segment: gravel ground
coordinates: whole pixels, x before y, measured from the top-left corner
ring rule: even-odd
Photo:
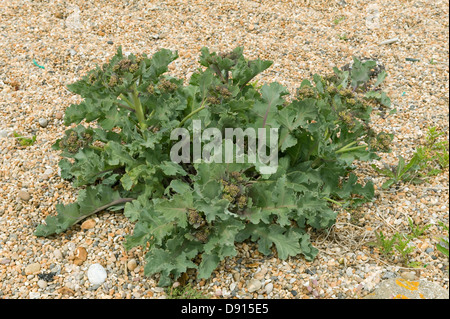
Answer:
[[[390,117],[374,114],[374,127],[395,133],[393,153],[382,156],[380,163],[395,164],[399,154],[409,159],[430,126],[440,127],[448,135],[448,53],[448,1],[382,0],[372,2],[351,0],[257,1],[112,1],[77,0],[32,1],[6,0],[0,4],[0,298],[167,298],[166,292],[156,286],[156,279],[143,276],[143,251],[137,248],[126,253],[122,246],[123,238],[132,231],[133,225],[120,213],[100,213],[82,227],[78,225],[61,235],[48,238],[33,237],[34,228],[49,215],[55,214],[55,203],[75,201],[76,191],[57,175],[59,154],[51,149],[52,142],[63,135],[65,128],[61,119],[65,108],[80,100],[65,89],[65,85],[76,80],[97,63],[101,64],[114,55],[118,46],[122,44],[124,52],[144,52],[152,54],[161,48],[178,50],[180,57],[170,68],[171,75],[186,78],[196,69],[200,47],[207,46],[218,52],[244,45],[246,57],[270,59],[275,64],[258,78],[263,82],[278,81],[292,90],[313,73],[324,73],[350,62],[353,55],[374,58],[383,63],[389,74],[384,86],[398,112]],[[421,185],[403,185],[398,189],[383,191],[380,187],[385,180],[368,165],[359,165],[358,172],[362,177],[372,178],[377,187],[375,201],[365,205],[357,212],[340,212],[337,222],[330,231],[311,234],[314,245],[321,250],[314,262],[306,262],[302,256],[282,261],[273,256],[261,256],[253,244],[238,244],[238,256],[223,262],[210,280],[191,281],[193,286],[214,298],[363,298],[383,279],[399,276],[424,279],[436,283],[448,290],[449,280],[448,259],[435,249],[440,237],[449,236],[436,224],[441,221],[448,225],[449,169]],[[422,263],[420,268],[407,268],[399,260],[389,261],[378,250],[366,243],[375,240],[375,231],[383,231],[386,235],[408,232],[408,217],[420,226],[431,225],[424,235],[411,241],[415,247],[410,260]],[[91,285],[86,272],[93,263],[100,263],[106,269],[107,279],[100,287]],[[36,144],[23,148],[12,135],[13,130],[27,137],[37,135]],[[414,63],[405,58],[419,59]]]

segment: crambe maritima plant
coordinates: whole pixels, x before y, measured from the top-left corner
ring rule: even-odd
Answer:
[[[145,275],[159,274],[159,285],[166,286],[190,268],[196,269],[198,278],[208,278],[222,260],[236,255],[235,243],[249,240],[257,243],[259,251],[265,255],[276,253],[280,260],[301,254],[309,261],[319,252],[310,242],[309,229],[325,229],[333,225],[337,214],[332,206],[353,207],[372,199],[374,192],[373,183],[360,184],[353,171],[355,161],[366,161],[378,158],[375,152],[388,151],[392,136],[382,132],[376,133],[370,126],[370,117],[373,105],[388,104],[390,99],[378,88],[387,73],[373,74],[374,61],[362,62],[355,58],[352,70],[335,69],[332,75],[324,77],[317,75],[301,83],[295,95],[290,97],[286,88],[276,82],[254,85],[256,76],[271,66],[271,61],[245,59],[242,47],[227,53],[210,52],[207,48],[201,49],[200,67],[187,84],[168,74],[168,65],[177,58],[177,53],[163,49],[150,57],[144,54],[123,56],[121,48],[108,63],[94,69],[78,81],[68,86],[70,91],[81,96],[84,101],[66,108],[64,123],[69,127],[53,148],[61,152],[61,176],[80,189],[77,201],[66,205],[57,204],[57,215],[48,217],[36,230],[36,236],[47,236],[60,233],[87,217],[105,210],[121,210],[136,225],[124,244],[127,249],[138,245],[146,248]],[[275,139],[276,163],[268,171],[264,159],[249,160],[252,138],[226,136],[226,129],[272,130],[276,135],[267,134],[260,150],[268,150],[270,139]],[[218,148],[207,148],[210,139],[187,139],[182,148],[172,131],[182,128],[189,138],[195,136],[195,121],[201,124],[202,130],[212,129],[219,138]],[[206,161],[204,157],[193,159],[195,146],[216,157],[224,145],[231,144],[241,151],[240,159],[234,150],[223,153],[232,161]],[[175,149],[184,154],[183,160],[173,161],[170,154]]]

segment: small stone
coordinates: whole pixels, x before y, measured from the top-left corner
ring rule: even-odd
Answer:
[[[78,53],[73,49],[69,49],[69,54],[72,56],[76,55]]]
[[[215,291],[215,296],[219,296],[217,297],[222,296],[222,290],[218,289]]]
[[[266,273],[261,271],[257,273],[252,277],[257,280],[261,280],[264,279],[265,274]]]
[[[265,290],[268,295],[269,294],[273,291],[273,283],[268,283],[267,285],[266,283]]]
[[[157,293],[161,293],[164,292],[164,288],[162,287],[155,287],[154,286],[153,291]]]
[[[30,292],[29,294],[29,298],[32,299],[39,299],[41,296],[39,292]]]
[[[25,274],[28,275],[32,275],[37,274],[40,270],[41,267],[39,263],[33,263],[29,265],[25,268]]]
[[[107,277],[107,275],[106,271],[103,267],[103,266],[97,263],[96,264],[92,264],[89,268],[87,274],[89,282],[94,285],[99,285],[103,284]]]
[[[8,137],[9,133],[9,131],[5,130],[0,130],[0,138],[4,138]]]
[[[249,292],[254,292],[260,289],[262,285],[261,281],[255,279],[251,279],[248,284],[247,288]]]
[[[136,259],[132,258],[134,259],[130,259],[127,264],[127,268],[131,271],[134,271],[135,270],[137,266],[137,262]]]
[[[0,260],[0,264],[5,265],[9,264],[11,261],[9,258],[4,258]]]
[[[435,250],[431,247],[428,248],[424,251],[429,254],[433,252]]]
[[[38,122],[41,127],[43,128],[47,127],[48,123],[48,120],[44,118],[39,118]]]
[[[298,292],[294,290],[291,290],[291,294],[294,296],[296,296]]]
[[[353,268],[349,267],[346,269],[346,275],[348,276],[352,276],[353,274]]]
[[[111,41],[107,41],[107,45],[108,44],[112,45],[113,43],[113,41],[109,40]]]
[[[401,277],[407,280],[412,281],[417,279],[417,277],[416,272],[410,271],[412,272],[403,272],[401,273]]]
[[[172,284],[172,288],[176,288],[180,286],[180,282],[177,281]]]
[[[395,278],[397,277],[397,273],[396,275],[395,273],[390,271],[387,271],[383,274],[382,279],[390,279]]]
[[[399,38],[391,38],[393,39],[389,39],[381,42],[380,45],[383,45],[395,43],[399,41]]]
[[[41,279],[42,280],[38,280],[37,284],[40,288],[45,289],[47,287],[47,283],[46,281]]]
[[[84,260],[85,262],[87,258],[87,250],[83,247],[78,247],[75,252],[74,264],[79,266],[79,265],[83,264]]]
[[[237,283],[240,279],[240,274],[237,272],[236,271],[233,275],[233,278]]]
[[[86,230],[94,228],[96,224],[96,221],[93,219],[89,219],[85,221],[81,224],[81,229]]]
[[[21,190],[18,192],[18,196],[21,200],[26,201],[30,200],[31,196],[28,192],[24,190]]]
[[[62,252],[58,249],[55,249],[53,252],[53,257],[54,255],[55,259],[60,260],[63,258]]]
[[[63,118],[63,113],[61,112],[56,112],[55,114],[55,118],[59,120]]]
[[[230,287],[230,291],[234,291],[237,285],[236,282],[232,282],[234,283],[231,283],[229,289]]]

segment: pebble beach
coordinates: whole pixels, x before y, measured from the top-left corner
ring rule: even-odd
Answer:
[[[397,112],[390,115],[373,111],[373,128],[394,133],[393,150],[374,163],[380,167],[396,165],[399,156],[410,159],[418,146],[422,144],[429,128],[434,127],[445,133],[442,139],[448,141],[449,121],[449,2],[436,0],[381,0],[373,1],[343,0],[224,1],[62,0],[43,1],[7,0],[0,3],[0,299],[114,299],[169,298],[168,290],[157,286],[157,277],[144,277],[144,248],[137,248],[127,251],[123,248],[124,238],[132,232],[134,226],[120,211],[98,213],[61,234],[45,238],[32,235],[36,228],[47,216],[56,214],[55,204],[75,202],[78,191],[58,175],[59,152],[52,149],[52,145],[66,131],[63,121],[65,109],[81,99],[67,90],[66,85],[74,82],[97,64],[101,65],[110,59],[121,45],[124,52],[152,54],[163,48],[178,51],[179,58],[170,65],[169,74],[187,80],[199,66],[200,49],[205,46],[212,51],[230,51],[242,45],[246,57],[272,60],[274,65],[257,77],[261,83],[278,82],[294,92],[303,79],[310,79],[314,73],[325,74],[352,61],[352,56],[373,58],[383,64],[388,74],[383,86]],[[280,261],[275,254],[265,256],[257,251],[257,245],[250,242],[236,244],[238,255],[223,261],[208,280],[197,280],[194,273],[189,273],[185,281],[206,298],[269,299],[361,299],[373,292],[383,281],[395,278],[431,281],[449,293],[449,259],[435,247],[450,235],[438,223],[449,224],[449,167],[421,184],[402,183],[387,190],[380,187],[387,180],[366,163],[355,163],[357,175],[363,180],[371,180],[375,186],[375,199],[353,212],[340,210],[336,223],[327,231],[310,233],[312,244],[320,251],[315,260],[309,263],[301,256]],[[375,233],[381,231],[387,236],[397,233],[409,233],[409,220],[419,227],[429,226],[423,234],[410,241],[414,248],[408,257],[417,267],[406,266],[400,258],[386,259],[378,246],[369,243],[376,241]],[[36,141],[30,146],[22,146],[13,132],[28,138],[36,137]]]

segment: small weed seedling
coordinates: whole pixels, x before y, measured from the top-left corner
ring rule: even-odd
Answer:
[[[34,144],[36,140],[36,135],[33,135],[32,138],[27,138],[14,131],[13,134],[13,135],[19,142],[21,146],[30,146]]]
[[[394,185],[398,184],[400,182],[404,182],[421,183],[422,181],[417,175],[418,164],[418,160],[419,160],[417,156],[413,156],[413,157],[406,165],[405,159],[401,156],[399,156],[398,165],[391,168],[387,168],[379,169],[374,163],[372,166],[377,172],[389,178],[387,181],[382,184],[382,189],[387,189]]]
[[[382,186],[383,189],[387,189],[401,182],[405,183],[410,182],[416,184],[424,182],[426,178],[440,174],[442,170],[449,167],[449,143],[445,140],[440,142],[439,137],[443,136],[445,132],[438,132],[437,127],[429,127],[426,137],[425,145],[417,147],[416,151],[407,165],[403,156],[399,156],[398,165],[391,168],[386,167],[382,169],[378,168],[374,163],[372,166],[377,172],[389,178]]]
[[[345,17],[343,16],[341,16],[333,20],[333,22],[336,26],[337,25],[344,20],[345,20]]]
[[[396,236],[394,236],[390,239],[386,238],[382,231],[378,232],[380,233],[375,232],[375,234],[377,238],[377,244],[380,248],[383,255],[387,258],[391,258],[393,255],[393,248],[396,240]]]
[[[418,238],[424,234],[426,230],[432,226],[431,224],[427,225],[423,226],[425,227],[415,226],[411,218],[408,219],[410,230],[411,228],[411,234],[408,236],[412,239],[413,238]]]
[[[436,246],[437,250],[438,250],[442,253],[447,257],[449,257],[449,239],[447,235],[447,238],[440,238],[440,244],[439,242]],[[449,231],[449,227],[444,224],[441,222],[439,222],[439,225],[443,227],[447,232]]]

